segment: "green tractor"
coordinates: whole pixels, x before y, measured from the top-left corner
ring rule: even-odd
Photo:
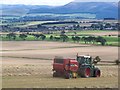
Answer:
[[[100,61],[100,58],[97,56],[96,58],[92,59],[92,57],[88,55],[84,56],[86,55],[80,55],[79,57],[77,53],[77,60],[79,64],[78,75],[82,77],[88,78],[89,77],[100,77],[101,73],[100,69],[96,67],[95,68],[94,62],[97,63],[95,62]]]

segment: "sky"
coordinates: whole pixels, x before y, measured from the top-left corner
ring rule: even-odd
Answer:
[[[32,5],[46,5],[57,6],[64,5],[72,1],[81,2],[117,2],[120,0],[0,0],[0,4],[19,4]]]

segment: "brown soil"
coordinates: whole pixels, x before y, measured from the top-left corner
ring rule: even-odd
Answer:
[[[56,56],[63,56],[69,58],[75,58],[77,52],[78,53],[83,55],[87,55],[88,54],[94,57],[96,56],[100,56],[100,57],[104,62],[104,60],[113,61],[117,59],[118,57],[118,49],[117,47],[105,46],[97,46],[80,44],[64,43],[40,41],[22,41],[18,42],[8,41],[4,41],[2,44],[2,53],[3,59],[2,57],[3,81],[3,87],[10,88],[16,87],[17,88],[23,88],[27,87],[36,88],[40,87],[38,88],[44,87],[42,88],[51,87],[68,87],[66,88],[73,87],[83,87],[104,88],[111,87],[109,88],[114,88],[118,87],[118,66],[116,65],[111,64],[105,65],[98,65],[97,68],[98,66],[101,70],[102,74],[100,78],[80,78],[67,80],[63,78],[53,78],[52,75],[52,63],[53,63],[52,59]]]

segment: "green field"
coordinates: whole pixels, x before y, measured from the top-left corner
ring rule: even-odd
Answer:
[[[96,37],[98,37],[98,35],[95,35],[101,33],[106,33],[110,31],[105,31],[95,30],[93,31],[77,31],[77,34],[80,38],[93,35]],[[119,46],[118,43],[118,39],[119,41],[120,37],[114,36],[108,36],[110,35],[106,36],[104,35],[102,36],[105,40],[106,39],[107,42],[106,45],[111,46]],[[47,34],[43,34],[46,36],[45,41],[52,41],[50,40],[50,36],[52,35],[54,37],[59,37],[60,33],[61,32],[54,32],[54,34]],[[35,36],[31,35],[27,35],[27,38],[26,36],[25,41],[41,41],[41,38],[37,38],[36,40]],[[74,42],[72,39],[72,37],[74,34],[74,32],[66,32],[67,37],[68,35],[69,40],[67,42],[75,43]],[[7,35],[5,34],[3,35],[0,36],[0,37],[2,41],[14,41],[12,38],[11,40],[5,36]],[[18,34],[17,32],[15,41],[22,41],[24,40],[20,38]],[[82,40],[81,40],[77,43],[84,43],[82,44],[86,43]],[[95,45],[99,45],[101,43],[95,43]],[[58,40],[57,41],[58,42],[62,42],[62,40]],[[87,44],[91,44],[93,43],[89,43]],[[56,41],[56,40],[51,40],[54,41]]]

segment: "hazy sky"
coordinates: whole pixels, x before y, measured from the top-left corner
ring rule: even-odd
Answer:
[[[29,5],[27,4],[34,5],[50,5],[54,6],[67,4],[68,3],[72,1],[76,1],[79,2],[77,1],[84,2],[97,2],[95,1],[100,2],[117,2],[120,0],[0,0],[0,4],[25,4]]]

